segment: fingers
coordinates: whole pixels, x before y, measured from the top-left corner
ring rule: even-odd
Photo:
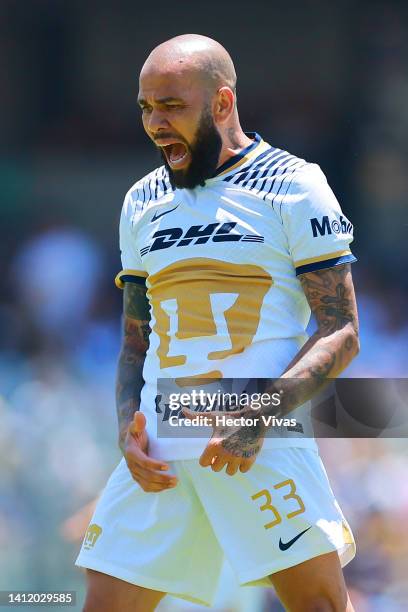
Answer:
[[[155,483],[150,482],[152,481],[141,479],[143,480],[139,480],[135,478],[133,479],[136,480],[136,481],[145,492],[159,492],[170,489],[175,487],[176,485],[169,486],[163,487],[162,485]]]
[[[216,456],[213,460],[211,466],[212,470],[215,472],[220,472],[228,461],[229,460],[225,457],[221,456]]]
[[[209,465],[214,472],[221,472],[225,466],[226,467],[225,471],[228,476],[233,476],[239,471],[243,473],[247,472],[251,468],[254,461],[250,461],[241,457],[221,456],[223,455],[214,457]]]
[[[166,485],[157,482],[153,482],[150,477],[144,478],[131,472],[131,474],[136,483],[139,484],[143,491],[148,492],[158,492],[170,489],[175,487],[177,483],[175,484],[170,484]]]
[[[216,451],[210,443],[205,449],[202,454],[199,460],[199,462],[202,467],[206,467],[211,466],[214,459],[216,455]]]
[[[240,468],[241,462],[242,460],[239,458],[235,458],[229,461],[226,469],[226,473],[231,476],[235,475]]]
[[[142,412],[138,411],[135,411],[133,419],[129,426],[129,432],[134,435],[137,434],[141,433],[145,430],[146,426],[146,420],[145,416]]]
[[[138,453],[134,453],[130,454],[130,459],[142,468],[146,470],[164,472],[168,471],[169,467],[166,463],[153,459],[146,455],[142,452]]]
[[[256,459],[255,455],[254,457],[250,458],[246,458],[241,461],[239,468],[240,472],[245,473],[249,471],[254,463]]]
[[[255,457],[247,458],[232,455],[219,448],[219,446],[209,444],[200,457],[199,462],[202,467],[211,467],[211,470],[215,472],[221,472],[226,466],[226,474],[230,476],[234,475],[239,471],[243,473],[249,471],[255,461]]]
[[[157,492],[173,488],[177,485],[178,481],[176,477],[172,475],[163,474],[149,470],[146,470],[137,466],[128,464],[129,470],[133,478],[141,487],[145,492]]]
[[[124,455],[128,464],[130,462],[134,462],[147,470],[166,471],[170,468],[167,463],[150,457],[147,453],[147,439],[143,441],[145,431],[144,427],[146,422],[144,416],[140,413],[136,413],[134,419],[129,427],[128,434],[125,441]]]
[[[166,474],[159,472],[145,469],[136,464],[129,463],[128,467],[132,475],[138,482],[142,480],[148,481],[155,484],[162,485],[164,489],[177,483],[177,479],[174,475],[170,474]]]
[[[156,492],[172,488],[177,484],[178,480],[174,475],[167,473],[169,467],[166,463],[153,459],[147,455],[135,444],[131,448],[127,448],[124,455],[129,470],[133,478],[142,488],[145,492]]]

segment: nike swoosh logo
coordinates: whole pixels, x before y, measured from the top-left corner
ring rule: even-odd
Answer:
[[[158,214],[157,215],[157,210],[151,220],[151,222],[153,222],[157,220],[163,216],[177,209],[179,205],[179,203],[177,206],[172,209],[168,210],[165,211]]]
[[[285,551],[291,547],[301,536],[309,530],[313,526],[309,526],[311,527],[307,528],[303,531],[298,534],[292,539],[289,541],[285,543],[284,544],[280,538],[279,542],[279,548],[281,551]]]

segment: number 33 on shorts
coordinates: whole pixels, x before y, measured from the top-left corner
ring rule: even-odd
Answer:
[[[287,509],[286,518],[290,519],[305,512],[305,506],[303,500],[296,492],[296,487],[295,482],[290,478],[272,486],[274,490],[278,490],[283,489],[282,494],[286,490],[286,494],[283,494],[283,498],[287,503]],[[252,501],[263,500],[263,503],[258,507],[261,512],[267,511],[273,514],[273,520],[269,521],[264,524],[264,529],[270,529],[282,522],[282,516],[274,504],[272,504],[272,493],[266,488],[257,492],[251,496]]]

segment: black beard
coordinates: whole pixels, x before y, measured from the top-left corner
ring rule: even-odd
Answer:
[[[170,183],[173,189],[178,188],[193,189],[199,185],[204,186],[205,180],[213,176],[217,168],[222,145],[222,140],[220,135],[215,126],[212,116],[207,109],[202,114],[196,134],[194,142],[189,146],[191,158],[190,163],[186,169],[174,171],[171,168],[163,151],[160,148],[160,153],[168,172]]]

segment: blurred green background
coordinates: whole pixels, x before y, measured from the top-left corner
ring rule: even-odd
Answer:
[[[130,185],[159,162],[143,131],[136,102],[138,74],[145,57],[155,45],[174,35],[191,32],[213,36],[227,47],[235,61],[238,75],[238,102],[243,128],[257,131],[273,145],[320,164],[355,229],[354,252],[360,260],[353,267],[361,320],[361,353],[345,374],[357,377],[408,377],[407,197],[408,193],[408,8],[406,2],[341,2],[213,1],[204,4],[99,0],[0,0],[1,93],[0,98],[0,420],[0,589],[48,590],[75,589],[83,599],[84,577],[73,565],[92,504],[118,460],[114,398],[114,374],[120,339],[121,294],[112,283],[119,266],[118,221],[123,198]],[[359,555],[345,570],[356,611],[390,612],[408,610],[407,562],[408,460],[405,440],[320,440],[320,446],[335,493],[355,532]],[[271,592],[238,589],[228,567],[224,568],[216,609],[220,612],[257,612],[282,610]],[[199,610],[197,606],[170,599],[162,604],[161,610]]]

